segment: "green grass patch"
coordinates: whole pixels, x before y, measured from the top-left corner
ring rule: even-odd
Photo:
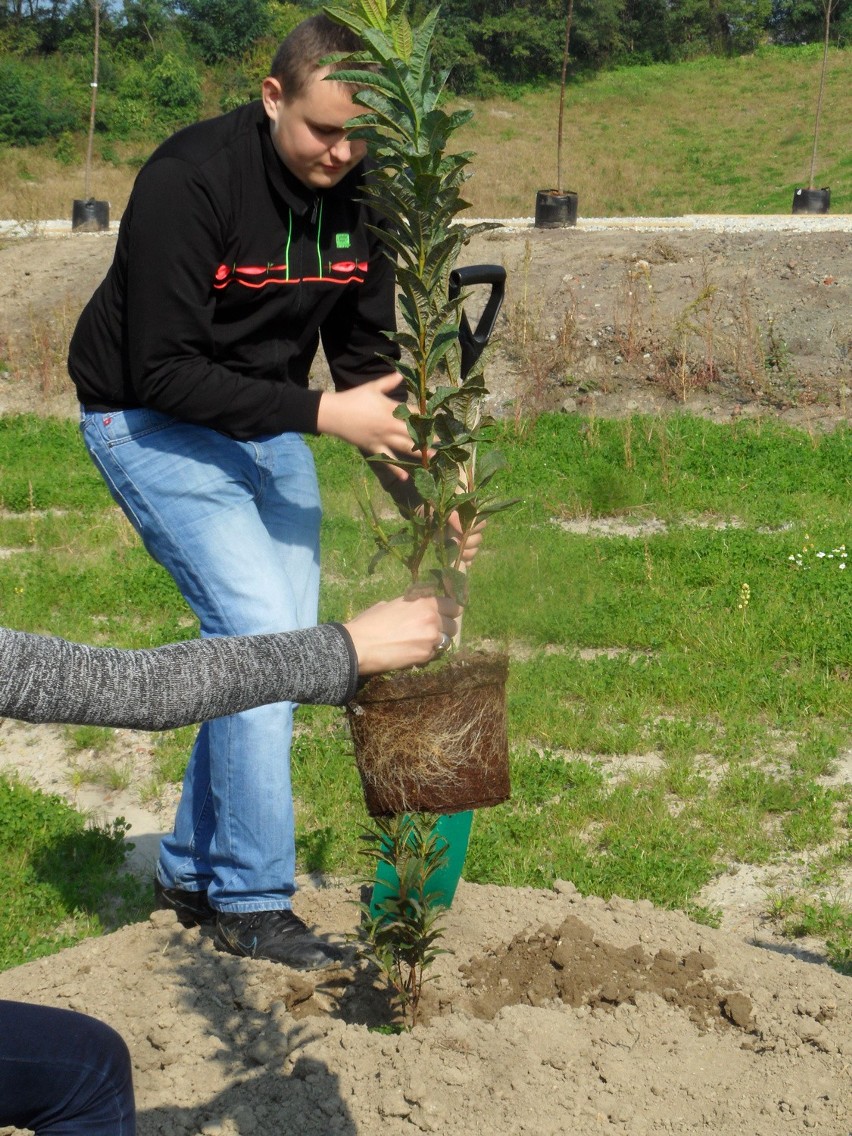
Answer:
[[[60,798],[39,793],[6,778],[0,778],[0,867],[4,880],[4,907],[0,927],[0,970],[43,956],[142,917],[150,907],[150,888],[124,872],[126,826],[119,820],[106,827],[91,826]]]
[[[565,187],[578,192],[581,218],[618,215],[669,216],[698,213],[791,213],[794,189],[808,185],[822,56],[821,44],[798,47],[764,47],[748,56],[618,68],[589,76],[572,76],[567,88],[564,123]],[[533,213],[536,191],[554,184],[559,93],[557,83],[541,89],[524,88],[495,98],[459,100],[459,105],[473,108],[475,118],[459,135],[460,148],[475,151],[474,174],[465,189],[473,217],[528,217]],[[852,212],[852,163],[848,143],[848,124],[852,119],[852,49],[830,49],[817,152],[816,185],[832,187],[832,213]],[[59,216],[67,201],[67,187],[74,172],[56,152],[55,141],[21,149],[17,176],[12,163],[5,179],[0,178],[0,197],[5,203],[4,216],[45,219]],[[118,218],[126,203],[138,166],[160,141],[160,137],[95,148],[93,176]],[[22,179],[28,182],[24,198],[19,191]],[[115,150],[121,151],[123,161],[116,165]]]
[[[848,902],[821,895],[813,899],[806,899],[799,895],[788,894],[776,898],[772,905],[772,913],[789,937],[798,938],[807,936],[825,940],[827,956],[834,967],[844,974],[852,975],[852,911]]]
[[[795,188],[808,185],[821,56],[798,48],[766,47],[748,57],[699,59],[680,63],[620,68],[569,81],[566,97],[564,133],[565,187],[578,192],[581,216],[673,216],[695,213],[790,213]],[[543,90],[525,91],[522,96],[468,102],[476,113],[461,141],[476,151],[475,176],[468,192],[475,216],[506,217],[529,216],[538,190],[553,184],[559,91],[556,85]],[[816,185],[832,187],[832,210],[843,213],[852,209],[846,125],[852,115],[852,51],[830,50],[817,153]]]

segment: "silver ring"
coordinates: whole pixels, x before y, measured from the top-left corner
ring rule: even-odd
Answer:
[[[441,638],[435,649],[435,654],[438,655],[442,654],[450,647],[452,640],[446,633],[442,633]]]

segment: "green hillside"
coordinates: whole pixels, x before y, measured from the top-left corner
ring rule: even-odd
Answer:
[[[568,86],[564,126],[565,188],[579,192],[581,216],[645,215],[664,216],[691,213],[790,213],[794,188],[808,185],[822,48],[813,46],[804,48],[766,48],[751,56],[617,69]],[[536,190],[555,186],[558,88],[470,104],[477,113],[462,142],[477,151],[476,174],[468,195],[478,216],[529,216],[533,210]],[[852,51],[830,51],[818,146],[815,184],[832,188],[832,213],[852,213]]]

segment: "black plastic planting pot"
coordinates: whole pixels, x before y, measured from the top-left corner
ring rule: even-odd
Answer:
[[[829,213],[830,201],[830,189],[826,187],[820,189],[806,188],[799,188],[794,191],[792,209],[793,214],[800,213],[823,214]]]
[[[85,200],[77,199],[73,200],[72,215],[72,231],[79,232],[96,232],[109,230],[109,202],[90,198]]]
[[[576,192],[570,192],[560,193],[554,190],[542,190],[537,192],[534,227],[543,228],[569,227],[577,224],[578,196]]]

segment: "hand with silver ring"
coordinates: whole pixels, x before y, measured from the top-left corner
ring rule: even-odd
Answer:
[[[363,676],[416,665],[424,665],[437,658],[450,647],[458,630],[461,607],[451,597],[426,595],[415,597],[406,595],[390,601],[380,602],[344,624],[356,653],[359,674]]]

